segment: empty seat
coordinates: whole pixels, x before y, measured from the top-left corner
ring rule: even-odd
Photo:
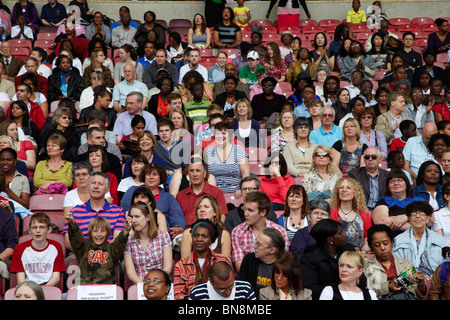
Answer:
[[[192,27],[192,23],[190,20],[186,19],[178,18],[180,19],[171,19],[169,22],[169,28],[171,32],[172,30],[172,28],[175,27]]]
[[[252,20],[251,22],[251,26],[257,26],[259,25],[264,26],[273,26],[272,22],[270,21],[272,20],[264,19],[255,19],[257,20]]]
[[[409,18],[397,17],[399,18],[393,18],[389,19],[389,23],[397,27],[397,26],[406,24],[410,24],[411,22]]]
[[[302,27],[309,26],[318,26],[318,24],[317,20],[313,19],[300,19],[299,22],[299,27],[304,28]]]
[[[33,212],[33,213],[38,212],[56,212],[63,213],[63,207],[64,199],[65,195],[61,194],[44,194],[40,195],[34,195],[30,197],[29,202],[29,210]]]
[[[294,34],[294,33],[299,34],[301,32],[301,28],[297,26],[287,26],[279,28],[278,32],[281,34],[285,31],[289,31]]]
[[[434,23],[434,19],[429,17],[416,17],[411,20],[412,25],[413,24],[419,25],[426,24],[432,24]]]
[[[56,32],[39,32],[36,36],[36,40],[50,40],[54,41],[56,37]]]
[[[323,19],[318,22],[319,26],[326,27],[334,27],[338,26],[341,22],[340,20],[336,19]]]

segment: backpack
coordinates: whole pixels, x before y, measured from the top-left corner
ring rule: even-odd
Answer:
[[[444,286],[444,285],[447,280],[449,275],[449,271],[448,267],[450,264],[450,262],[443,262],[441,266],[440,274],[439,274],[442,285],[443,288]]]

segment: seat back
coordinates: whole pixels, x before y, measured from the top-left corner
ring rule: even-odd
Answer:
[[[40,286],[43,290],[45,298],[45,300],[62,300],[62,292],[60,288],[54,286],[42,285]],[[16,289],[15,286],[14,288],[10,288],[5,294],[4,300],[14,300],[14,293]]]
[[[63,213],[63,206],[65,195],[63,194],[44,194],[40,195],[34,195],[30,197],[29,202],[29,210],[34,213],[39,212],[56,212]]]
[[[89,284],[85,285],[79,285],[72,287],[68,289],[66,299],[69,300],[78,300],[78,289],[81,287],[88,287],[91,289],[95,290],[96,288],[101,289],[103,285],[104,286],[114,286],[116,290],[116,300],[123,300],[124,294],[123,295],[123,290],[120,286],[112,284]]]

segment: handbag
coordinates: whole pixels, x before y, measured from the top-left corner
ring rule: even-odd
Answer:
[[[391,292],[385,296],[383,300],[418,300],[418,298],[413,294],[406,289],[405,288],[401,288],[401,290],[399,293],[395,293]]]

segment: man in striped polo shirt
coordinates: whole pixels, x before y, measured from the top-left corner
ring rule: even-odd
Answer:
[[[256,298],[252,287],[249,282],[235,280],[234,272],[230,264],[225,261],[218,261],[211,266],[210,271],[210,280],[194,287],[191,291],[189,296],[189,300],[256,300]]]
[[[89,189],[90,199],[85,203],[74,207],[67,215],[72,215],[83,233],[86,239],[88,239],[88,226],[91,220],[98,217],[106,218],[109,222],[111,227],[111,233],[108,237],[109,242],[113,241],[123,228],[124,230],[125,214],[122,208],[112,204],[105,200],[105,196],[110,188],[110,180],[107,174],[102,172],[94,172],[91,176],[89,184]],[[68,223],[66,222],[64,226],[63,233],[65,233],[65,241],[66,247],[72,251],[72,249],[68,235]]]

